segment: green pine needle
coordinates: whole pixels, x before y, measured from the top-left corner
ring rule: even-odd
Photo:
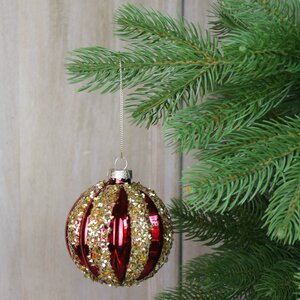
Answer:
[[[215,143],[229,134],[244,127],[249,126],[266,115],[271,110],[278,106],[287,96],[291,89],[291,83],[275,78],[271,82],[259,83],[247,87],[236,95],[231,90],[231,95],[227,95],[228,99],[216,99],[208,100],[199,105],[191,106],[182,110],[168,119],[165,125],[166,136],[170,143],[175,146],[179,146],[181,151],[188,152],[194,149],[200,149],[205,148],[211,143]]]
[[[267,122],[241,130],[231,135],[221,144],[215,144],[201,154],[201,162],[190,169],[184,176],[184,181],[189,187],[191,191],[187,196],[187,202],[193,207],[197,209],[204,209],[207,211],[225,211],[252,199],[257,195],[261,195],[266,192],[271,190],[293,163],[295,153],[300,149],[300,118],[296,117],[278,121]]]
[[[300,152],[296,152],[294,158],[294,163],[283,175],[281,179],[277,184],[277,186],[270,200],[270,204],[267,210],[266,217],[266,226],[268,226],[268,231],[270,236],[275,239],[282,240],[284,243],[293,244],[297,241],[300,241]]]

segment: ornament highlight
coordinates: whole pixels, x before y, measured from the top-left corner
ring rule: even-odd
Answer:
[[[83,192],[70,211],[66,223],[66,242],[71,258],[80,270],[84,272],[85,276],[95,281],[115,286],[131,286],[151,277],[158,271],[167,260],[173,241],[173,235],[172,226],[169,214],[163,202],[157,196],[154,191],[143,186],[139,183],[131,182],[132,174],[131,170],[123,169],[111,169],[108,181],[101,181]]]

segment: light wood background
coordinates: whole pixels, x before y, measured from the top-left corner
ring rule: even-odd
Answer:
[[[0,300],[70,300],[153,299],[157,292],[176,285],[180,262],[202,252],[204,248],[181,241],[177,236],[168,262],[156,276],[135,288],[111,288],[93,283],[83,277],[69,258],[64,239],[64,228],[66,216],[74,201],[83,190],[100,179],[104,179],[118,152],[118,96],[81,93],[75,93],[76,87],[67,84],[64,66],[66,52],[79,47],[98,45],[120,50],[121,45],[113,35],[113,11],[125,0],[0,0],[0,85],[0,194],[1,204],[0,217],[1,235]],[[135,179],[152,188],[168,203],[170,198],[179,195],[179,181],[181,169],[180,158],[165,147],[160,126],[147,130],[130,126],[127,121],[125,141],[127,157]],[[206,26],[209,4],[212,0],[152,0],[148,1],[137,1],[175,16],[183,12],[186,17]],[[184,158],[184,166],[191,164],[191,158]]]

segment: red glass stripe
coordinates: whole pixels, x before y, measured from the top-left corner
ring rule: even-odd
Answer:
[[[110,224],[111,232],[109,236],[109,249],[111,253],[111,265],[120,284],[124,281],[126,273],[127,266],[130,258],[131,246],[130,220],[128,213],[128,202],[127,193],[122,186],[120,189],[119,197],[116,203],[113,208],[112,214],[114,218]]]
[[[93,203],[91,203],[88,208],[87,212],[83,217],[82,224],[82,228],[80,238],[81,251],[83,255],[83,259],[86,267],[88,267],[88,268],[94,276],[98,277],[100,275],[99,268],[100,267],[94,266],[93,267],[89,261],[88,257],[90,254],[90,250],[88,245],[87,244],[87,238],[88,228],[90,220],[90,214],[93,207]]]
[[[73,245],[69,245],[68,241],[67,230],[68,222],[66,225],[66,239],[67,247],[69,251],[69,252],[71,256],[70,248],[71,246],[74,252],[77,256],[81,265],[85,267],[87,266],[84,259],[81,244],[81,234],[83,226],[83,219],[82,217],[81,221],[76,224],[76,229],[75,227],[77,237],[79,241],[78,245],[77,246]],[[69,213],[70,216],[71,211],[74,209],[81,197],[75,202],[75,203]],[[86,215],[88,210],[88,207],[83,214]]]
[[[140,280],[146,277],[154,268],[157,263],[159,258],[161,254],[163,243],[163,228],[161,218],[155,205],[151,199],[148,195],[142,192],[141,193],[145,195],[145,201],[147,205],[149,212],[149,219],[152,225],[151,234],[152,237],[149,252],[148,260],[145,266],[138,279],[139,280]]]

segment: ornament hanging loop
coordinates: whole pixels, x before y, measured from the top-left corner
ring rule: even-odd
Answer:
[[[117,169],[121,169],[125,170],[127,167],[128,163],[126,158],[124,157],[117,157],[115,160],[114,165],[116,170]],[[123,163],[124,167],[123,165],[123,168],[117,165],[121,163],[122,163]]]
[[[115,159],[114,165],[116,170],[126,170],[128,164],[127,160],[124,156],[124,105],[123,84],[122,64],[121,53],[121,52],[119,52],[119,101],[119,131],[120,137],[119,141],[120,151],[120,156]],[[121,164],[123,167],[117,166]]]
[[[119,96],[120,101],[119,104],[119,122],[120,142],[120,158],[123,159],[124,149],[124,102],[123,87],[123,83],[122,64],[121,53],[119,52]],[[127,160],[126,162],[126,167],[127,165]]]

